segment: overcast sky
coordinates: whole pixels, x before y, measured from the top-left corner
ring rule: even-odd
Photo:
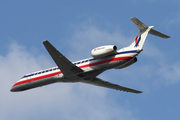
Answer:
[[[176,120],[180,119],[179,113],[180,109],[180,99],[179,95],[180,87],[180,57],[179,53],[180,49],[179,31],[180,25],[180,0],[130,0],[126,1],[118,0],[92,0],[90,1],[80,0],[2,0],[0,2],[0,74],[1,78],[0,91],[0,119],[3,120],[78,120],[171,120]],[[42,44],[43,40],[48,40],[72,62],[89,57],[91,57],[90,52],[93,48],[104,45],[115,45],[120,49],[130,44],[138,32],[137,28],[130,20],[131,17],[136,17],[149,26],[154,25],[155,29],[172,37],[169,39],[163,39],[152,35],[148,35],[142,52],[138,57],[138,62],[127,68],[123,69],[113,69],[102,73],[99,77],[110,82],[142,91],[142,94],[136,94],[118,91],[81,83],[58,83],[37,88],[22,92],[11,93],[10,90],[14,83],[18,81],[24,74],[56,66],[52,59]]]

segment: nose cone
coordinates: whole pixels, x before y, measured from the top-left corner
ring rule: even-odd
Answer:
[[[17,92],[24,91],[30,89],[30,88],[26,86],[28,85],[23,86],[25,85],[14,85],[11,89],[10,91],[13,92]]]
[[[13,92],[17,92],[21,91],[21,87],[19,86],[13,86],[10,91]]]
[[[17,91],[16,87],[12,87],[10,91],[13,92],[17,92]]]

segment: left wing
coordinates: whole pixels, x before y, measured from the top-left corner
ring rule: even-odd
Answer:
[[[51,56],[61,71],[64,75],[65,76],[69,76],[75,74],[84,72],[83,71],[83,70],[75,65],[71,62],[62,54],[52,45],[47,41],[47,40],[43,42],[44,45]]]
[[[142,91],[135,90],[130,88],[125,87],[115,84],[102,80],[96,77],[96,78],[88,80],[85,80],[81,82],[95,85],[108,88],[114,89],[122,91],[130,92],[135,93],[142,93]]]

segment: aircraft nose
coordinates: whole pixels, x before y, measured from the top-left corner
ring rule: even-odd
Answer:
[[[12,87],[10,91],[13,92],[17,92],[18,91],[16,87]]]
[[[13,86],[10,91],[13,92],[15,91]]]

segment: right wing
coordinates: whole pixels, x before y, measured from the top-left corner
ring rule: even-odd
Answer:
[[[83,70],[75,65],[71,62],[62,54],[52,45],[47,41],[47,40],[43,42],[44,45],[51,56],[61,71],[64,75],[65,76],[69,76],[75,74],[84,72],[83,71]]]
[[[88,80],[81,81],[84,83],[92,84],[98,86],[109,88],[118,90],[123,91],[135,93],[142,93],[142,91],[135,90],[130,88],[125,87],[115,84],[105,81],[96,77],[96,78]]]

